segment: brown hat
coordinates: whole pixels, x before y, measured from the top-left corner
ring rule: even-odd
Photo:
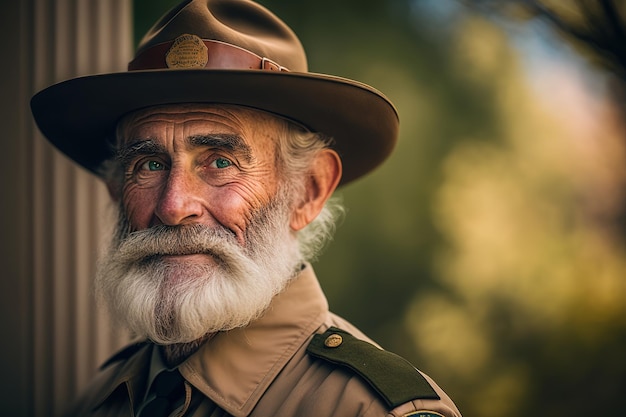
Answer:
[[[340,155],[344,164],[342,184],[352,181],[375,168],[390,154],[396,142],[398,130],[398,116],[393,104],[381,93],[367,85],[344,78],[308,72],[305,53],[299,40],[288,26],[268,10],[250,0],[187,0],[170,11],[153,26],[141,42],[134,59],[126,72],[90,76],[71,79],[51,86],[36,94],[31,101],[32,112],[40,130],[53,144],[79,164],[97,174],[100,164],[112,155],[109,141],[113,138],[116,124],[124,114],[149,106],[183,103],[212,103],[242,105],[273,113],[292,120],[312,131],[322,132],[334,138],[334,147]]]

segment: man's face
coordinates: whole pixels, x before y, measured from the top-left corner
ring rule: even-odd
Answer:
[[[276,193],[279,175],[272,131],[272,118],[259,112],[234,108],[199,106],[176,107],[172,106],[135,114],[125,121],[122,141],[120,145],[125,176],[122,193],[122,203],[132,231],[145,229],[157,225],[179,225],[202,224],[208,226],[222,226],[234,233],[241,245],[245,245],[244,235],[253,213],[268,203]],[[187,263],[192,259],[171,259]]]
[[[262,113],[233,107],[187,106],[171,106],[143,111],[132,115],[122,122],[119,148],[124,177],[121,195],[120,229],[105,256],[100,260],[96,276],[96,290],[100,299],[105,301],[114,318],[135,333],[161,343],[182,343],[198,340],[208,333],[244,326],[259,316],[293,276],[302,259],[295,237],[290,229],[291,205],[279,171],[274,139],[279,120]]]

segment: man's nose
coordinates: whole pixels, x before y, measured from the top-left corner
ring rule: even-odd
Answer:
[[[194,223],[199,221],[205,212],[202,195],[202,188],[199,179],[192,174],[180,168],[173,168],[169,172],[165,185],[160,195],[156,206],[155,215],[159,223],[170,226]]]

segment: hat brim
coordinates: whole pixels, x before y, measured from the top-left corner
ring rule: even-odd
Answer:
[[[31,108],[39,129],[57,148],[79,164],[97,175],[100,164],[112,155],[111,145],[108,141],[113,137],[115,127],[121,117],[130,112],[155,105],[187,103],[212,103],[241,105],[266,111],[291,119],[313,131],[325,133],[335,139],[333,147],[340,155],[343,165],[342,185],[351,181],[373,170],[390,154],[397,140],[399,122],[395,108],[383,94],[364,84],[343,78],[319,74],[236,70],[146,70],[80,77],[56,84],[41,91],[31,99]]]

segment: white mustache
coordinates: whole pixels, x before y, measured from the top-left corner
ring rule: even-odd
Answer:
[[[173,226],[160,225],[131,233],[120,241],[116,252],[116,256],[131,262],[146,262],[164,256],[176,256],[200,254],[206,254],[215,258],[221,263],[232,257],[231,253],[241,253],[243,248],[237,241],[233,233],[221,227],[212,227],[196,224],[197,225]]]

